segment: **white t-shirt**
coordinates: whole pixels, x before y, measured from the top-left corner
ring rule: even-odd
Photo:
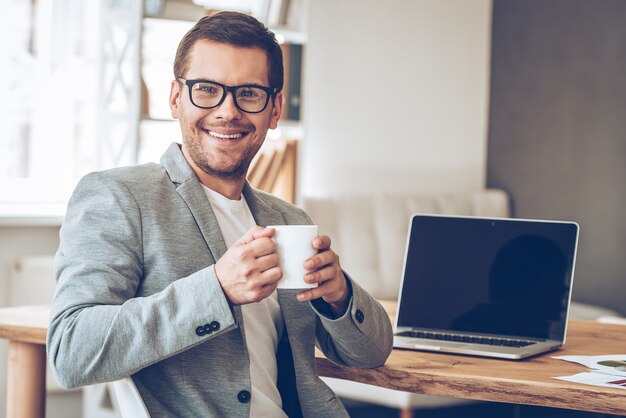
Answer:
[[[277,388],[277,371],[276,352],[278,344],[282,335],[284,324],[276,290],[270,296],[257,303],[241,305],[245,329],[245,338],[250,359],[251,393],[250,418],[273,417],[288,418],[282,409],[282,402],[280,394]],[[229,248],[251,228],[256,223],[242,194],[240,200],[232,200],[202,185],[202,186],[216,216],[227,247]]]

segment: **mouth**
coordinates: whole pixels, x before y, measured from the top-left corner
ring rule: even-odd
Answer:
[[[227,134],[223,134],[213,131],[208,131],[209,135],[221,139],[239,139],[243,137],[244,135],[243,133]]]
[[[225,140],[230,141],[238,140],[244,137],[250,133],[246,131],[238,131],[218,132],[214,130],[206,130],[202,130],[211,137],[221,140]]]

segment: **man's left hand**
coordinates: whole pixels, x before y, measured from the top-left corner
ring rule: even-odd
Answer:
[[[339,257],[331,248],[331,239],[325,235],[319,235],[312,242],[313,247],[319,252],[304,262],[304,267],[309,272],[304,276],[304,280],[308,283],[318,283],[318,287],[306,290],[297,294],[297,297],[300,302],[321,298],[329,304],[335,313],[344,313],[347,308],[349,301],[349,289],[344,275],[341,269],[339,261]]]

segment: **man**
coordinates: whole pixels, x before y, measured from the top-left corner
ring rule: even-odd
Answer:
[[[244,179],[250,162],[263,143],[268,129],[276,127],[282,108],[282,56],[273,34],[254,18],[236,13],[222,13],[201,19],[182,39],[176,55],[170,97],[172,116],[180,121],[183,145],[172,144],[159,163],[92,173],[82,179],[70,200],[56,259],[57,291],[52,305],[47,354],[62,386],[73,387],[109,381],[131,376],[152,416],[201,417],[339,417],[348,415],[340,402],[316,374],[314,352],[316,342],[328,358],[342,365],[368,368],[382,365],[390,353],[392,341],[390,321],[380,305],[343,273],[328,236],[319,236],[312,242],[318,253],[306,261],[306,280],[319,286],[305,291],[275,290],[281,275],[272,230],[257,225],[311,224],[305,212],[268,194],[252,189]]]

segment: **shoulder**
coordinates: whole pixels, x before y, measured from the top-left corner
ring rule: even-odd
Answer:
[[[88,187],[100,189],[105,188],[121,188],[126,189],[131,192],[135,190],[140,190],[145,189],[147,184],[151,185],[156,182],[158,183],[160,179],[167,179],[167,174],[164,169],[160,165],[153,163],[148,163],[141,165],[122,167],[92,172],[84,176],[78,183],[77,189]]]
[[[156,199],[170,193],[174,187],[163,168],[157,164],[150,163],[134,166],[124,167],[92,172],[81,178],[74,190],[69,202],[71,206],[79,204],[82,208],[90,203],[104,207],[114,207],[123,206],[130,209],[135,207],[141,203]]]
[[[91,173],[87,175],[104,182],[108,181],[122,183],[131,186],[134,184],[140,184],[144,185],[154,181],[159,178],[167,176],[167,173],[161,165],[154,163],[147,163],[138,165],[114,168]]]

